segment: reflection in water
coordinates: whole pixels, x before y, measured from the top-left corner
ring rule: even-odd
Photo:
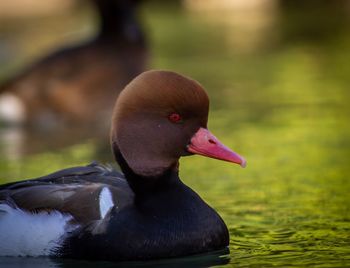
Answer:
[[[24,139],[25,137],[23,131],[25,131],[21,128],[13,127],[10,127],[6,128],[1,128],[0,131],[0,147],[4,155],[11,161],[17,161],[24,155],[23,151],[24,143]]]
[[[123,262],[117,263],[111,262],[70,260],[61,259],[39,258],[14,258],[0,257],[0,267],[5,268],[20,267],[27,268],[36,267],[34,268],[49,267],[56,268],[75,267],[79,268],[82,267],[86,268],[93,267],[105,268],[116,267],[123,267],[128,268],[137,267],[141,267],[145,268],[150,267],[171,267],[208,267],[228,264],[229,260],[229,249],[218,251],[205,254],[182,258],[167,259],[154,261],[140,262]]]
[[[175,6],[167,7],[147,2],[142,13],[149,24],[154,67],[174,70],[193,77],[202,83],[208,91],[211,101],[210,127],[223,142],[246,157],[249,165],[243,170],[228,164],[193,156],[181,159],[181,178],[197,192],[222,215],[229,228],[231,239],[230,245],[229,266],[252,267],[272,266],[279,267],[346,267],[350,265],[350,204],[349,200],[350,184],[349,176],[350,138],[349,114],[350,54],[349,9],[334,7],[325,1],[318,1],[318,6],[300,7],[290,4],[279,2],[265,31],[259,38],[264,45],[246,44],[249,48],[242,53],[237,43],[225,42],[242,29],[241,38],[246,42],[243,23],[216,22],[217,14],[203,16],[196,12],[185,11]],[[28,133],[12,137],[8,140],[19,140],[17,158],[14,162],[5,150],[16,151],[16,143],[10,144],[4,138],[0,148],[0,182],[40,176],[65,167],[89,163],[92,159],[111,161],[106,132],[98,139],[105,145],[100,148],[95,140],[88,136],[90,130],[75,131],[35,134]],[[11,263],[23,266],[27,263],[40,267],[40,260],[11,259]],[[58,260],[55,265],[71,266],[69,260]],[[276,38],[268,38],[274,28]],[[2,129],[3,137],[10,130]],[[0,265],[9,259],[0,259]],[[168,267],[176,260],[169,260]],[[30,152],[21,156],[23,151]]]

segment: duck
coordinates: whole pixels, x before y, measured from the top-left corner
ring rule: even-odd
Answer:
[[[100,18],[100,26],[97,35],[87,42],[64,48],[50,54],[0,85],[0,122],[4,125],[12,125],[29,126],[38,129],[52,129],[67,125],[95,125],[106,121],[100,119],[110,117],[112,113],[114,102],[117,96],[127,83],[140,73],[146,70],[148,59],[148,51],[146,39],[137,16],[137,12],[140,1],[132,0],[91,0]],[[108,130],[108,124],[101,126]]]
[[[121,171],[94,162],[88,165],[64,169],[40,178],[10,183],[0,186],[0,256],[40,256],[111,261],[139,261],[190,256],[229,248],[229,233],[226,225],[218,213],[205,202],[196,192],[182,182],[179,176],[179,159],[184,156],[199,155],[233,163],[245,167],[247,160],[226,146],[207,129],[209,99],[205,90],[197,81],[172,71],[164,70],[150,70],[140,74],[127,85],[116,100],[111,121],[110,142],[113,154]]]

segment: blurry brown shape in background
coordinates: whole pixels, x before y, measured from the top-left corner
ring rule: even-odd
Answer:
[[[98,34],[87,42],[59,50],[47,56],[7,81],[0,88],[0,122],[5,123],[23,124],[43,128],[48,128],[60,126],[64,123],[93,124],[99,126],[109,126],[110,116],[115,100],[121,89],[136,75],[145,70],[148,56],[145,38],[136,14],[139,1],[127,0],[92,0],[101,20]],[[6,105],[10,100],[13,104],[7,111]],[[11,107],[17,112],[14,116],[11,115]]]
[[[276,39],[276,24],[279,18],[278,0],[222,0],[218,1],[212,0],[183,0],[183,3],[186,9],[192,12],[204,15],[205,19],[216,25],[225,31],[225,41],[228,47],[233,49],[235,53],[245,54],[248,53],[252,53],[263,48],[271,43],[271,39]]]

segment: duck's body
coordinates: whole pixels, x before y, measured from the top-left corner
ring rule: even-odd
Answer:
[[[134,194],[122,174],[98,165],[94,164],[84,167],[78,167],[60,171],[38,179],[4,185],[0,189],[0,255],[29,256],[39,256],[43,255],[76,258],[81,258],[111,260],[143,260],[156,258],[181,256],[210,251],[224,248],[228,243],[228,231],[220,216],[211,208],[192,190],[181,182],[177,174],[167,174],[166,182],[144,196],[134,200]],[[34,234],[32,228],[47,228],[46,233],[53,228],[56,233],[46,234],[50,240],[39,240],[42,244],[31,245]],[[17,220],[11,227],[1,225],[9,221],[5,218],[14,217],[10,214],[18,213]],[[22,240],[21,244],[8,241],[10,237],[17,237]],[[47,226],[48,223],[54,224],[62,224],[63,228],[56,229],[52,226]],[[13,227],[27,225],[29,229],[17,230]],[[47,219],[39,223],[35,223],[35,217]],[[35,224],[28,224],[28,219]],[[9,231],[18,233],[10,235]]]
[[[66,246],[61,252],[64,256],[84,258],[87,252],[90,257],[96,259],[121,260],[140,260],[169,257],[181,256],[221,249],[228,245],[228,230],[219,215],[212,209],[193,191],[181,182],[176,174],[166,174],[166,181],[142,197],[138,196],[132,203],[122,209],[114,206],[102,221],[84,227],[66,241]],[[106,241],[110,241],[111,245],[108,249],[104,248]]]
[[[101,25],[98,35],[88,42],[57,51],[43,59],[0,86],[0,121],[11,124],[28,124],[33,126],[42,127],[71,122],[85,124],[100,124],[105,121],[100,119],[110,117],[116,97],[125,85],[145,69],[148,55],[143,34],[136,17],[136,4],[134,0],[93,0],[101,19]],[[10,101],[16,104],[7,107]]]
[[[208,98],[201,86],[194,81],[171,72],[163,71],[149,71],[140,75],[129,84],[118,98],[112,121],[111,141],[114,155],[124,174],[94,164],[60,171],[39,179],[8,184],[0,187],[0,256],[39,256],[43,255],[74,258],[108,260],[142,260],[192,255],[222,249],[228,246],[229,238],[227,227],[219,215],[192,190],[182,183],[178,175],[178,157],[193,153],[245,165],[245,160],[225,146],[205,128],[208,109]],[[26,222],[33,231],[28,232]]]

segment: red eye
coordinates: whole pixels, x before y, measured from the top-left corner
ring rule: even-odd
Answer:
[[[180,122],[182,120],[181,116],[177,113],[173,113],[169,115],[168,118],[171,122],[176,123]]]

